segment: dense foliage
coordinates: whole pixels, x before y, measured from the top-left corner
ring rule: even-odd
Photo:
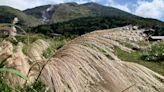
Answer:
[[[156,28],[154,27],[158,26],[158,28],[162,28],[164,25],[164,23],[157,20],[141,18],[137,17],[133,18],[125,17],[120,17],[116,16],[114,17],[91,17],[81,18],[65,22],[51,24],[49,25],[41,25],[34,28],[33,28],[31,32],[34,32],[46,34],[57,33],[65,35],[80,35],[96,30],[104,29],[108,29],[112,28],[119,27],[131,24],[140,26],[140,28]]]
[[[156,42],[150,46],[150,48],[146,49],[146,52],[145,50],[142,56],[142,59],[148,61],[152,61],[159,62],[164,61],[164,42]]]
[[[161,62],[151,62],[153,61],[149,62],[141,58],[142,54],[141,53],[143,52],[137,51],[129,53],[125,51],[118,48],[117,47],[114,51],[115,55],[117,55],[120,59],[125,61],[137,63],[146,67],[162,75],[164,75],[164,64]]]
[[[158,26],[158,25],[154,27],[155,30],[152,34],[152,35],[157,36],[162,36],[160,35],[164,36],[164,25],[162,26]]]
[[[15,18],[13,17],[18,17],[19,21],[20,19],[19,23],[20,25],[27,26],[35,26],[39,24],[41,24],[41,22],[37,19],[31,16],[26,14],[19,10],[6,6],[0,6],[0,23],[11,23],[11,21]]]

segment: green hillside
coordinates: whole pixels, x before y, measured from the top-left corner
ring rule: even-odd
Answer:
[[[110,16],[112,17],[88,17],[76,19],[65,22],[56,23],[48,25],[42,25],[35,27],[31,30],[33,32],[47,34],[57,33],[65,35],[80,35],[97,30],[106,29],[114,28],[116,27],[120,27],[132,24],[133,25],[137,25],[141,28],[145,28],[150,29],[150,28],[157,29],[164,29],[164,23],[160,21],[152,19],[141,18],[137,17],[136,18],[124,17],[114,17]],[[164,35],[162,32],[158,32],[158,33],[162,33],[158,35]],[[154,32],[156,33],[158,30]]]
[[[28,15],[19,10],[6,6],[0,6],[0,23],[10,23],[11,21],[11,19],[12,21],[14,17],[18,17],[20,21],[19,22],[20,25],[25,26],[30,26],[28,27],[33,26],[38,26],[36,25],[41,24],[41,21],[40,21],[32,16],[30,15]]]
[[[164,23],[158,20],[139,17],[121,10],[111,7],[104,6],[96,3],[87,3],[83,4],[71,3],[63,3],[63,4],[39,6],[31,9],[28,9],[22,12],[22,11],[10,7],[4,6],[0,6],[0,18],[0,23],[9,23],[13,18],[17,16],[20,20],[19,24],[25,26],[30,26],[28,27],[34,26],[34,28],[32,28],[31,32],[36,32],[46,34],[58,33],[68,35],[80,35],[96,30],[104,29],[108,29],[116,27],[119,27],[131,24],[141,26],[139,27],[146,28],[150,28],[157,29],[157,31],[152,34],[159,35],[164,35],[163,29]],[[44,25],[39,25],[42,24],[41,21],[43,22],[43,14],[44,12],[46,16],[46,20]]]
[[[33,8],[22,11],[25,12],[27,14],[31,15],[38,19],[42,19],[42,12],[45,11],[49,6],[50,8],[50,5],[46,5],[44,6],[40,6]]]
[[[94,3],[79,4],[75,3],[65,3],[63,4],[53,5],[53,8],[48,12],[47,12],[49,16],[50,23],[62,22],[71,20],[84,17],[88,17],[103,16],[114,16],[123,17],[127,16],[132,17],[137,17],[133,15],[118,9],[111,7],[102,6],[102,5]],[[37,18],[42,19],[42,13],[47,9],[52,6],[48,5],[45,5],[47,6],[42,6],[30,9],[25,10],[24,12],[31,15],[36,17]]]

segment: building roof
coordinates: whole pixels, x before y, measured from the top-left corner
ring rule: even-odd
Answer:
[[[164,39],[164,36],[151,36],[152,39]]]

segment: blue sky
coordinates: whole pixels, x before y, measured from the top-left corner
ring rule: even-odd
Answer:
[[[6,5],[22,10],[29,8],[30,8],[41,5],[52,4],[56,4],[68,2],[76,2],[80,4],[90,2],[94,2],[107,6],[111,6],[117,8],[118,8],[127,12],[140,16],[148,18],[153,18],[158,19],[164,21],[164,0],[0,0],[0,5]]]

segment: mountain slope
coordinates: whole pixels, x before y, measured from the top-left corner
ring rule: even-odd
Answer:
[[[24,12],[33,16],[45,22],[46,23],[48,23],[48,25],[42,25],[35,28],[32,31],[38,32],[46,34],[52,33],[71,34],[79,35],[96,30],[113,28],[115,27],[119,27],[128,25],[133,24],[133,25],[137,25],[142,28],[146,28],[151,29],[149,28],[157,29],[157,25],[158,27],[158,29],[162,30],[164,25],[164,23],[156,19],[144,18],[137,16],[131,14],[115,8],[111,7],[103,6],[99,4],[95,3],[87,3],[83,4],[71,3],[66,3],[62,4],[52,5],[41,6],[34,8],[25,10]],[[163,32],[159,32],[161,33],[157,35],[164,35],[164,33]],[[49,24],[50,22],[50,26]]]
[[[164,23],[160,21],[152,19],[141,18],[125,17],[114,17],[110,16],[112,17],[90,17],[80,18],[60,23],[55,23],[48,25],[41,25],[36,27],[31,30],[31,32],[43,33],[44,34],[59,33],[65,35],[80,35],[97,30],[108,29],[112,28],[125,26],[128,25],[136,25],[140,27],[138,28],[144,28],[148,29],[152,28],[154,29],[157,25],[160,28],[164,27]],[[158,31],[159,35],[164,35],[164,33]]]
[[[44,6],[40,6],[33,8],[25,10],[24,11],[25,13],[33,16],[38,19],[42,19],[42,15],[43,11],[47,11],[45,10],[51,6],[52,5],[46,5]]]
[[[49,16],[48,19],[51,23],[57,22],[61,22],[70,20],[79,18],[93,16],[91,17],[96,16],[115,16],[122,17],[120,16],[124,17],[122,16],[137,17],[133,15],[128,13],[112,7],[108,7],[100,5],[101,4],[93,3],[80,4],[72,3],[63,3],[65,4],[51,5],[42,6],[30,9],[25,10],[24,12],[31,15],[35,16],[37,18],[41,19],[43,18],[43,14],[46,10],[47,15]],[[51,10],[48,10],[49,9]]]
[[[42,21],[40,21],[34,17],[26,14],[19,10],[6,6],[0,6],[0,23],[9,23],[15,18],[13,17],[18,17],[19,21],[20,19],[19,23],[20,25],[27,26],[35,26],[42,23],[40,22]]]

